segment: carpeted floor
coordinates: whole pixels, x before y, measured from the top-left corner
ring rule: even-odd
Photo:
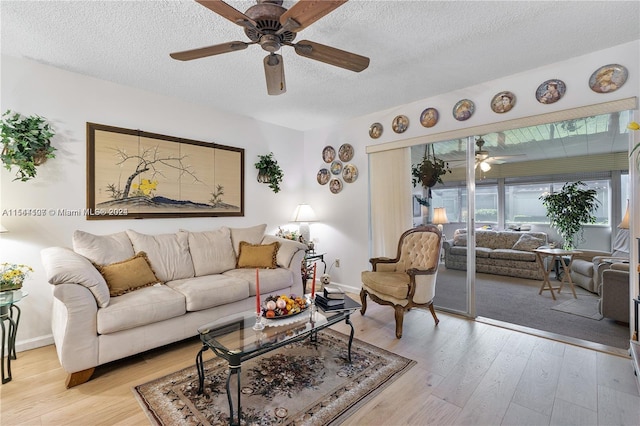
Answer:
[[[290,344],[259,357],[246,361],[242,366],[241,388],[242,394],[242,425],[316,425],[339,424],[351,413],[414,365],[413,361],[354,338],[352,350],[352,364],[347,361],[348,336],[326,328],[319,333],[317,345],[307,340]],[[134,392],[152,423],[158,425],[211,425],[228,424],[229,410],[225,387],[228,373],[227,361],[214,357],[205,362],[206,379],[204,395],[197,395],[198,375],[195,366],[187,368],[135,387]],[[235,399],[236,384],[234,376],[231,381],[231,388]],[[234,411],[238,405],[234,400]]]
[[[576,304],[570,290],[566,284],[554,302],[548,290],[538,295],[541,281],[478,273],[476,279],[476,309],[479,316],[593,342],[617,348],[625,349],[629,348],[629,327],[606,318],[598,320],[594,310],[598,296],[576,286],[577,297],[585,302]],[[466,310],[466,271],[450,270],[443,267],[438,270],[435,306],[462,311]]]

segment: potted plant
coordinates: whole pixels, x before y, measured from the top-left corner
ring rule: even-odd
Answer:
[[[563,248],[566,250],[571,250],[576,247],[579,237],[582,241],[582,225],[585,223],[595,223],[596,218],[593,214],[595,211],[599,202],[596,197],[597,193],[595,189],[583,189],[579,186],[586,186],[584,182],[579,181],[572,183],[565,183],[560,191],[556,193],[545,193],[540,197],[546,209],[551,225],[557,229],[564,241]]]
[[[36,176],[36,166],[42,164],[46,159],[55,157],[54,151],[56,150],[51,144],[50,140],[55,134],[44,118],[36,115],[24,117],[17,113],[7,110],[3,115],[0,124],[0,139],[2,146],[0,157],[5,168],[9,171],[15,165],[18,169],[15,180],[26,181]]]
[[[280,184],[282,181],[284,175],[282,170],[273,156],[272,152],[266,155],[259,155],[259,161],[255,163],[255,166],[258,171],[257,181],[261,183],[268,183],[270,188],[277,194],[280,190]]]
[[[428,144],[425,148],[425,152],[421,162],[412,166],[412,183],[415,188],[419,183],[428,191],[428,198],[415,196],[416,200],[422,205],[428,206],[429,204],[428,199],[431,198],[431,193],[430,188],[434,186],[437,183],[443,183],[442,176],[447,173],[451,173],[448,162],[437,158],[434,151],[433,144]]]

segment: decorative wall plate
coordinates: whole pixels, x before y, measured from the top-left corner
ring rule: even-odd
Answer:
[[[342,182],[340,179],[336,178],[332,178],[329,184],[330,190],[333,194],[337,194],[342,191],[343,186]]]
[[[563,97],[566,91],[566,87],[565,83],[561,80],[555,79],[551,79],[546,81],[539,86],[536,91],[536,98],[540,103],[547,104],[555,103]]]
[[[626,82],[628,75],[628,71],[624,66],[617,64],[610,64],[598,68],[591,76],[589,80],[589,86],[594,92],[601,93],[607,93],[615,91],[622,86]]]
[[[427,108],[421,113],[420,120],[423,127],[429,128],[435,126],[439,119],[439,114],[436,108]]]
[[[378,138],[382,135],[383,131],[383,127],[381,123],[376,122],[371,125],[369,129],[369,136],[374,139]]]
[[[475,106],[474,102],[468,99],[463,99],[456,103],[453,109],[453,115],[456,120],[460,121],[464,121],[468,119],[472,116],[475,111]]]
[[[339,161],[333,161],[331,164],[331,173],[334,175],[339,175],[342,171],[342,163]]]
[[[491,102],[491,108],[494,112],[499,113],[505,113],[511,110],[515,104],[516,100],[515,96],[512,92],[508,91],[500,92],[494,96]]]
[[[325,163],[329,163],[333,162],[336,156],[336,152],[334,148],[331,146],[326,146],[323,148],[322,155],[323,160]]]
[[[339,147],[338,154],[339,159],[343,162],[347,162],[351,160],[353,158],[354,154],[354,150],[353,146],[347,143],[343,144]]]
[[[355,165],[351,164],[346,164],[342,172],[342,176],[345,182],[348,183],[354,183],[358,176],[358,170]]]
[[[328,183],[330,179],[330,173],[328,169],[324,168],[323,168],[318,171],[317,176],[317,181],[320,185],[324,185]]]
[[[392,127],[394,132],[398,133],[402,133],[406,131],[408,129],[409,123],[409,118],[404,115],[399,115],[394,118],[394,119],[392,123]]]

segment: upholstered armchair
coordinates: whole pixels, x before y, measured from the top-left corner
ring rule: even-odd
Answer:
[[[362,307],[361,314],[365,314],[367,307],[367,295],[378,304],[391,306],[395,309],[396,337],[401,339],[403,325],[404,313],[413,308],[428,308],[433,316],[436,326],[439,322],[433,306],[437,274],[440,256],[442,235],[438,228],[432,225],[425,225],[408,230],[401,235],[396,256],[394,259],[382,257],[370,259],[373,271],[363,271],[361,275],[362,281],[362,288],[360,294]]]
[[[599,311],[602,316],[623,323],[628,323],[630,318],[630,307],[629,278],[629,263],[615,263],[602,272],[602,281],[600,289]]]
[[[571,278],[574,284],[594,293],[599,293],[603,270],[609,269],[612,264],[626,261],[629,262],[629,233],[628,229],[619,229],[616,235],[612,252],[600,251],[584,249],[577,249],[583,254],[575,255],[571,267]]]

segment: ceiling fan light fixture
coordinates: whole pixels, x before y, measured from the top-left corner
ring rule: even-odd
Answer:
[[[487,172],[491,170],[491,165],[488,163],[484,161],[483,160],[480,164],[480,167],[483,172]]]
[[[286,84],[285,80],[283,59],[281,55],[272,53],[265,57],[263,61],[264,65],[268,94],[273,96],[282,94],[286,92]]]

